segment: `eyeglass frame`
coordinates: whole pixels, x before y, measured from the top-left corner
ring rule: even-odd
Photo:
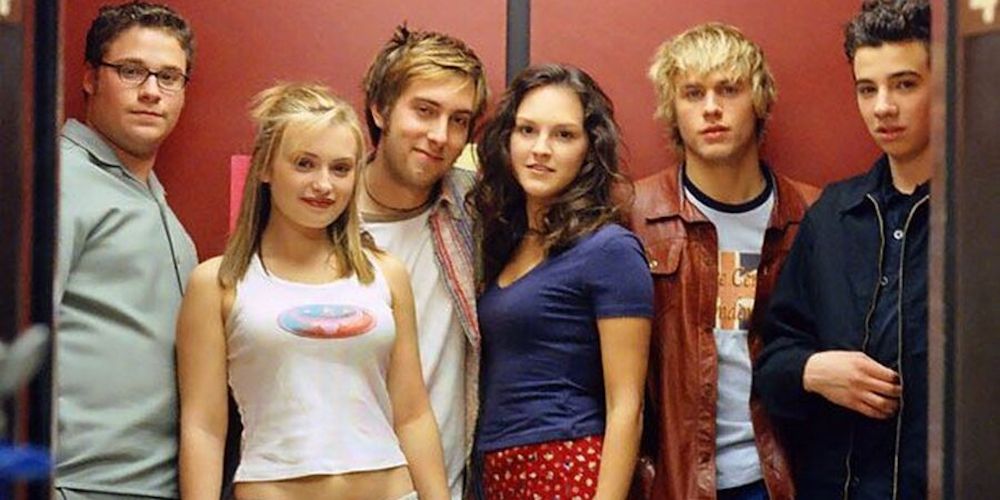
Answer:
[[[140,63],[130,62],[116,64],[101,60],[98,65],[105,67],[113,68],[121,81],[132,86],[134,88],[142,87],[151,76],[155,76],[157,85],[160,90],[169,93],[174,93],[184,90],[191,79],[189,75],[179,70],[177,70],[182,78],[178,81],[182,82],[179,88],[175,89],[164,87],[160,78],[161,73],[170,72],[175,68],[169,68],[158,71],[154,71]],[[142,69],[146,74],[142,80],[134,83],[128,81],[122,73],[122,68],[130,65],[134,65]]]

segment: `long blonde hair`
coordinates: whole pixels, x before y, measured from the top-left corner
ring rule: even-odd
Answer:
[[[270,186],[262,181],[262,174],[271,168],[276,156],[280,154],[290,125],[299,124],[309,127],[329,125],[345,126],[351,131],[356,141],[355,168],[362,166],[366,149],[364,137],[358,117],[348,103],[335,95],[326,87],[314,84],[288,83],[268,88],[254,97],[251,107],[251,115],[257,129],[251,160],[236,226],[227,243],[218,276],[219,284],[226,288],[234,287],[246,272],[254,254],[259,253],[262,235],[269,219],[271,207]],[[351,199],[343,213],[327,227],[327,233],[333,246],[333,256],[344,276],[355,274],[362,283],[370,283],[374,278],[374,267],[363,250],[378,251],[370,235],[362,232],[356,198],[352,193]],[[355,175],[355,194],[360,175]]]

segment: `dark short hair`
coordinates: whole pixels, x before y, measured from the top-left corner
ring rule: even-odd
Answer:
[[[540,228],[548,254],[556,254],[572,246],[576,240],[608,223],[621,221],[621,194],[632,186],[619,170],[620,133],[614,115],[613,103],[593,79],[581,69],[565,64],[545,64],[526,68],[513,80],[500,100],[494,115],[484,127],[483,135],[477,146],[481,175],[467,199],[473,213],[477,215],[477,232],[482,240],[482,262],[480,286],[495,279],[528,229],[525,207],[525,193],[515,177],[511,166],[510,143],[518,108],[527,94],[533,90],[549,86],[567,87],[579,98],[583,111],[583,127],[588,140],[588,149],[581,168],[577,176],[549,207]]]
[[[372,111],[373,106],[384,118],[388,116],[409,83],[418,78],[437,78],[455,75],[468,78],[474,86],[473,116],[470,121],[468,137],[472,137],[475,124],[485,108],[488,90],[483,64],[473,50],[462,41],[449,35],[434,31],[412,30],[404,24],[396,27],[392,36],[375,56],[367,71],[362,84],[365,95],[365,107],[364,112],[372,143],[376,148],[380,141],[382,130],[377,126]]]
[[[931,13],[928,0],[865,0],[860,11],[845,27],[844,51],[849,62],[853,63],[856,50],[863,47],[878,47],[885,43],[896,43],[916,41],[929,45],[931,29]]]
[[[173,9],[165,5],[155,4],[137,1],[116,5],[106,5],[100,8],[97,16],[92,22],[86,35],[85,61],[94,68],[100,65],[109,45],[123,32],[135,26],[164,30],[177,39],[186,54],[186,71],[189,75],[193,67],[195,47],[193,33],[185,19]]]

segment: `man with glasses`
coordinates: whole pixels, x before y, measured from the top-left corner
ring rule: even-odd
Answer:
[[[194,52],[192,33],[185,20],[168,7],[138,2],[102,8],[87,33],[83,86],[86,106],[84,121],[68,120],[61,135],[59,246],[55,292],[57,312],[56,376],[57,384],[56,491],[62,499],[178,498],[175,461],[178,412],[175,385],[174,344],[175,318],[188,274],[198,261],[192,241],[167,204],[163,188],[153,172],[159,147],[174,128],[182,110]]]

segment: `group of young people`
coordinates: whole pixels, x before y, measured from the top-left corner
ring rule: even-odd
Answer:
[[[63,128],[57,290],[57,495],[64,499],[220,498],[230,481],[237,499],[731,499],[920,498],[926,495],[926,263],[929,178],[930,12],[926,0],[867,0],[845,31],[860,113],[883,154],[867,174],[832,184],[821,193],[773,170],[759,154],[777,88],[760,47],[731,25],[698,25],[664,42],[648,71],[680,162],[632,184],[619,170],[620,133],[611,99],[585,71],[567,64],[531,65],[514,78],[488,117],[485,69],[471,47],[447,34],[399,27],[377,54],[363,79],[365,126],[349,104],[319,83],[284,83],[259,92],[250,106],[256,134],[238,218],[223,255],[198,263],[193,243],[173,213],[153,170],[158,149],[178,121],[195,54],[188,22],[167,6],[136,2],[102,8],[87,34],[84,121],[69,120]],[[238,465],[231,481],[224,472],[230,395],[240,416]],[[475,142],[478,171],[454,167],[468,143]]]

